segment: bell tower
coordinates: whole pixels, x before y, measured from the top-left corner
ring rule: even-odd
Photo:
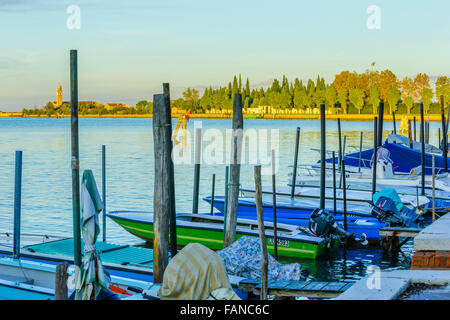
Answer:
[[[62,104],[62,89],[61,85],[58,85],[57,87],[56,94],[57,92],[56,101],[56,106],[61,106]]]

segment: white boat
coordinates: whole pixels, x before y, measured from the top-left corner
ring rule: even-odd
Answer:
[[[346,200],[350,203],[368,203],[372,202],[372,192],[363,190],[346,190]],[[296,186],[294,192],[294,198],[305,198],[316,199],[320,197],[320,188],[317,186]],[[425,196],[420,196],[404,194],[399,194],[399,196],[404,205],[411,207],[415,207],[420,208],[425,206],[431,201]],[[277,186],[276,189],[277,198],[291,198],[291,187],[287,186]],[[241,196],[248,197],[255,195],[255,187],[242,187],[240,190]],[[336,188],[336,200],[340,203],[343,199],[343,188]],[[325,188],[325,196],[327,200],[331,200],[334,197],[332,188]],[[272,187],[263,187],[262,190],[263,195],[272,195]]]
[[[388,188],[394,188],[400,194],[416,194],[422,187],[422,182],[421,167],[413,168],[410,173],[394,173],[392,162],[389,158],[388,151],[381,147],[378,151],[376,170],[376,178],[377,190]],[[359,173],[359,168],[355,167],[346,167],[345,173],[346,187],[347,189],[372,191],[372,169],[362,168]],[[295,181],[296,186],[320,186],[320,165],[316,164],[308,168],[308,172],[297,174]],[[447,172],[435,174],[435,184],[436,196],[441,198],[450,199],[450,178]],[[326,164],[325,177],[327,187],[333,187],[333,175],[332,164]],[[426,194],[431,196],[432,182],[432,175],[425,175],[425,182],[424,187],[427,191]],[[338,187],[343,181],[340,172],[336,169],[336,183]],[[288,185],[292,185],[292,174],[289,174]]]

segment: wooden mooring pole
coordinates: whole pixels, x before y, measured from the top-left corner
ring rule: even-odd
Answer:
[[[273,222],[274,242],[274,256],[277,261],[278,259],[278,252],[277,248],[278,246],[277,241],[278,243],[277,226],[277,219],[276,198],[276,186],[275,165],[275,152],[272,148],[271,157],[272,155],[272,196],[273,216]]]
[[[342,173],[343,181],[343,204],[344,222],[344,230],[347,231],[347,205],[346,190],[347,186],[346,185],[345,164],[345,160],[343,158],[342,163],[342,169],[343,175]]]
[[[103,230],[103,242],[106,242],[106,149],[105,145],[102,145],[102,188],[103,208],[102,220]]]
[[[420,114],[421,118],[420,129],[421,152],[421,166],[422,170],[421,177],[421,194],[425,196],[425,138],[424,133],[425,135],[425,131],[424,124],[425,126],[424,117],[423,103],[421,101],[420,106]]]
[[[412,121],[408,120],[408,133],[410,148],[413,149],[413,142],[412,137],[411,126],[411,122]]]
[[[242,97],[239,93],[234,94],[233,107],[232,127],[233,131],[231,164],[230,165],[230,174],[228,188],[228,200],[227,207],[228,205],[226,220],[226,232],[225,236],[224,247],[228,246],[234,242],[236,237],[237,210],[238,206],[240,172],[240,163],[242,143],[243,131]]]
[[[15,156],[15,177],[14,200],[14,227],[13,250],[13,259],[19,259],[20,255],[20,245],[21,223],[21,200],[22,178],[22,151],[16,151]]]
[[[435,214],[436,216],[435,207],[435,156],[436,155],[432,154],[432,221],[435,222]]]
[[[261,166],[259,165],[254,167],[255,189],[255,197],[257,213],[257,217],[259,236],[261,248],[262,257],[261,258],[261,292],[260,296],[262,300],[267,299],[268,285],[268,257],[266,240],[265,235],[264,222],[262,202],[262,196],[261,173]]]
[[[77,60],[77,50],[70,50],[70,77],[71,99],[70,105],[71,111],[71,152],[72,156],[71,160],[72,176],[72,195],[73,217],[74,256],[74,265],[81,268],[81,238],[80,215],[80,190],[79,167],[79,144],[78,121],[78,83]]]
[[[297,176],[296,178],[297,173],[298,157],[299,144],[300,136],[300,127],[297,127],[296,134],[295,150],[294,159],[294,163],[292,176],[291,189],[291,199],[294,198],[296,182],[297,182]]]
[[[445,115],[444,110],[444,99],[443,95],[440,95],[441,116],[442,124],[443,144],[443,148],[444,166],[445,172],[448,172],[447,151],[448,151],[447,138],[447,132]]]
[[[379,108],[378,125],[378,132],[377,145],[378,147],[382,145],[383,133],[383,127],[384,109],[384,102],[382,99],[379,104]]]
[[[396,134],[396,123],[395,116],[395,112],[392,113],[393,117],[393,133]]]
[[[326,179],[325,174],[326,159],[325,155],[326,151],[326,129],[325,108],[325,104],[320,104],[320,128],[321,136],[320,143],[321,141],[320,156],[321,160],[320,161],[320,209],[325,209],[325,197]],[[341,176],[346,173],[345,172],[341,172]],[[342,157],[341,160],[342,163]]]
[[[55,280],[55,300],[67,300],[68,298],[68,288],[67,284],[68,278],[68,263],[66,262],[62,262],[57,265],[56,269]]]
[[[212,177],[212,183],[211,198],[210,215],[212,216],[214,212],[214,205],[215,189],[215,174],[213,174]]]
[[[169,227],[170,237],[170,252],[172,259],[177,253],[177,244],[176,221],[176,212],[175,189],[174,166],[172,157],[173,145],[173,139],[171,111],[170,100],[170,90],[169,83],[163,83],[163,90],[165,109],[165,122],[167,125],[166,131],[167,139],[169,140],[168,144],[169,152],[166,156],[168,168],[168,176],[170,192],[169,196],[170,202]]]
[[[341,125],[340,118],[337,119],[338,131],[338,146],[339,150],[338,157],[339,162],[338,163],[338,171],[341,172],[341,168],[342,152],[342,148],[341,131]]]
[[[333,199],[334,213],[335,217],[337,213],[337,202],[336,185],[336,165],[335,161],[336,159],[335,155],[335,151],[332,151],[333,165]]]
[[[414,129],[413,134],[414,132],[414,141],[417,141],[416,136],[416,118],[414,115],[413,119]]]
[[[227,206],[228,200],[228,192],[229,174],[229,166],[226,166],[225,169],[225,181],[224,200],[224,217],[223,236],[223,241],[225,244],[226,226],[227,214],[228,204]]]
[[[168,159],[171,158],[170,141],[171,143],[171,134],[169,130],[171,123],[167,122],[167,118],[165,98],[164,94],[154,94],[153,127],[154,151],[154,163],[155,167],[154,178],[154,197],[153,201],[154,209],[154,254],[153,278],[155,283],[162,283],[164,271],[167,266],[168,262],[169,230],[169,225],[170,215],[172,211],[171,199],[170,172],[170,167]]]
[[[361,131],[360,134],[360,142],[359,151],[358,168],[358,172],[361,172],[361,167],[362,153],[362,149],[363,135],[363,131]]]
[[[201,147],[202,133],[202,129],[200,128],[196,128],[195,133],[195,152],[194,173],[194,177],[193,200],[193,206],[192,213],[198,214],[199,190],[200,167],[201,157]]]
[[[376,166],[377,158],[377,154],[378,140],[377,135],[378,137],[377,129],[378,131],[377,117],[374,117],[374,139],[372,163],[372,202],[373,200],[373,196],[376,192],[376,174],[377,164]]]

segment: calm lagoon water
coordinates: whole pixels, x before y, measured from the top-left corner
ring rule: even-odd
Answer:
[[[22,215],[22,232],[68,236],[72,236],[72,228],[70,119],[36,118],[0,118],[0,232],[13,232],[13,220],[14,160],[16,150],[23,150]],[[81,118],[79,122],[80,160],[80,176],[83,169],[92,169],[101,194],[101,146],[106,144],[107,192],[107,210],[153,210],[153,152],[152,119],[108,118]],[[319,121],[259,120],[245,119],[243,129],[268,130],[260,135],[258,145],[267,141],[271,130],[277,130],[279,137],[279,168],[277,172],[277,185],[285,185],[293,160],[296,127],[301,127],[300,164],[311,164],[319,160],[319,153],[309,149],[320,147]],[[324,280],[358,279],[366,274],[368,265],[377,265],[384,269],[391,268],[408,268],[413,251],[411,241],[404,248],[398,259],[388,259],[377,249],[341,251],[336,259],[320,261],[297,261],[311,271],[313,278]],[[211,175],[216,173],[216,195],[224,195],[225,152],[216,154],[220,161],[201,165],[201,171],[199,211],[209,212],[209,205],[200,198],[211,194]],[[176,212],[188,212],[192,210],[193,177],[194,167],[193,162],[175,165]],[[347,151],[353,146],[359,146],[360,131],[364,131],[363,147],[368,148],[372,147],[373,129],[372,122],[341,122],[342,134],[347,136]],[[225,142],[225,133],[232,125],[231,120],[191,119],[187,126],[193,143],[194,125],[201,125],[204,133],[208,132],[213,135],[221,133]],[[119,243],[138,243],[137,239],[112,222],[107,220],[107,241]],[[338,142],[336,121],[327,121],[327,150],[337,150]],[[243,186],[254,186],[253,167],[255,163],[247,162],[241,167],[241,182]],[[257,152],[245,144],[246,158],[255,162],[270,158],[270,142],[267,150]],[[431,123],[430,143],[437,144],[439,123]],[[392,122],[385,122],[385,136],[392,131]],[[207,154],[212,142],[203,141],[203,152]],[[270,185],[271,177],[267,175],[263,177],[263,184]],[[190,151],[193,160],[193,147]]]

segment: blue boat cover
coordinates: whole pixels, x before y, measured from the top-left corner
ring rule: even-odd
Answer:
[[[382,147],[390,151],[390,159],[392,159],[394,172],[399,173],[410,173],[412,169],[421,166],[421,151],[419,151],[397,143],[385,143]],[[361,167],[371,168],[371,162],[373,154],[373,149],[369,149],[361,152]],[[359,163],[359,152],[345,155],[344,158],[346,166],[354,166],[358,167]],[[428,175],[432,174],[432,154],[428,153],[425,153],[425,173]],[[444,168],[444,157],[441,155],[435,155],[435,163],[436,173],[441,173]],[[325,162],[332,163],[333,159],[329,157]],[[450,157],[447,161],[450,168]]]

